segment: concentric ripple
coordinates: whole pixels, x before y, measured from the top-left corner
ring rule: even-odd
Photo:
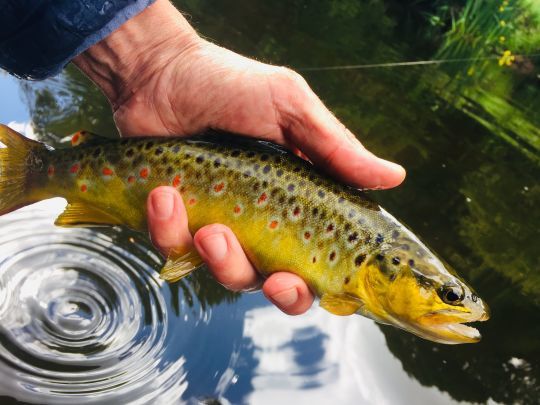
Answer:
[[[116,229],[62,229],[53,226],[51,210],[30,208],[0,218],[0,376],[0,394],[23,401],[46,403],[104,402],[119,400],[123,402],[149,402],[153,397],[162,400],[179,398],[186,386],[182,352],[195,326],[209,317],[197,301],[185,308],[185,300],[179,297],[178,315],[168,308],[172,290],[157,277],[159,258],[126,232]]]

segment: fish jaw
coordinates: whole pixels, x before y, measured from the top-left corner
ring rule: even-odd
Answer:
[[[421,337],[426,338],[439,343],[450,344],[478,343],[481,339],[481,335],[477,329],[466,324],[472,322],[482,322],[488,320],[490,316],[488,307],[482,304],[482,310],[475,313],[449,310],[438,311],[425,315],[418,320],[418,326],[414,328],[413,332]]]

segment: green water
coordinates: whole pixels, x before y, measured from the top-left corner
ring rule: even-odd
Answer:
[[[480,344],[461,346],[436,345],[389,327],[381,327],[389,349],[412,379],[450,394],[454,400],[471,402],[540,403],[540,70],[536,54],[540,52],[540,3],[536,1],[512,1],[501,11],[500,1],[380,1],[339,0],[331,1],[299,0],[187,0],[176,2],[201,34],[222,45],[265,62],[286,65],[301,71],[314,90],[368,148],[383,157],[397,161],[408,169],[406,183],[394,190],[374,193],[374,197],[389,211],[406,223],[467,280],[491,306],[492,318],[480,326],[484,338]],[[72,67],[60,78],[43,83],[23,84],[36,128],[44,141],[55,143],[61,136],[83,128],[106,134],[114,133],[110,110],[98,91]],[[435,59],[460,59],[440,64],[331,70],[312,70],[326,66],[361,65]],[[506,49],[517,55],[511,66],[499,66],[499,59]],[[225,295],[216,292],[215,299],[208,298],[208,305],[217,304]],[[209,291],[220,291],[212,285]]]

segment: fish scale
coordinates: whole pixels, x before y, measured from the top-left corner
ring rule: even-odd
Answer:
[[[338,316],[358,313],[385,323],[389,323],[426,338],[445,343],[471,342],[479,339],[478,331],[462,323],[487,318],[487,309],[477,295],[450,270],[409,230],[362,192],[335,181],[306,161],[273,144],[213,131],[190,138],[153,137],[112,140],[81,132],[72,137],[75,147],[55,150],[24,138],[5,127],[0,127],[0,140],[8,145],[6,150],[0,149],[0,175],[0,191],[11,191],[11,197],[0,201],[0,214],[35,201],[53,197],[64,197],[69,205],[56,222],[60,226],[124,225],[141,232],[147,230],[146,201],[150,191],[159,186],[171,186],[180,191],[186,207],[190,231],[194,233],[203,226],[214,223],[224,224],[234,232],[251,262],[265,276],[280,271],[290,271],[301,277],[321,300],[321,306]],[[202,261],[191,246],[180,246],[170,254],[161,274],[168,281],[179,280],[197,268]]]

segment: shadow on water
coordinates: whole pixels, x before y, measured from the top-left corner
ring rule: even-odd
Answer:
[[[540,99],[539,95],[540,7],[536,1],[451,0],[427,1],[342,0],[329,2],[291,1],[186,0],[178,3],[201,33],[230,48],[266,61],[298,68],[440,59],[461,61],[418,66],[327,71],[305,70],[304,76],[321,97],[373,152],[402,163],[408,170],[408,179],[400,189],[372,195],[418,234],[474,286],[491,306],[493,318],[481,326],[484,338],[480,344],[460,347],[435,345],[394,329],[381,327],[389,350],[399,361],[407,374],[424,386],[447,392],[454,400],[480,402],[535,403],[540,396],[540,262],[538,252],[540,236]],[[331,387],[337,371],[347,360],[329,354],[338,339],[334,332],[322,326],[330,318],[315,316],[322,323],[297,321],[296,325],[269,315],[260,297],[248,296],[237,302],[201,272],[187,283],[169,286],[170,305],[176,317],[183,317],[182,305],[197,309],[201,320],[212,310],[212,322],[182,349],[188,366],[190,348],[220,346],[207,356],[199,349],[190,367],[189,384],[182,398],[207,398],[209,393],[236,403],[256,398],[265,403],[265,387],[282,385],[303,392],[299,398],[308,398],[319,387]],[[39,138],[53,144],[66,134],[82,128],[105,134],[115,134],[109,108],[97,89],[71,67],[61,77],[41,83],[22,83]],[[405,383],[380,397],[363,395],[365,401],[381,399],[407,402]],[[279,336],[264,341],[258,331],[257,313],[269,322],[274,321],[276,328],[264,330]],[[277,364],[280,358],[298,372],[297,377]],[[347,392],[335,400],[347,402]],[[375,361],[364,364],[377,370]],[[350,374],[360,375],[357,367]],[[225,313],[235,307],[234,315]]]

